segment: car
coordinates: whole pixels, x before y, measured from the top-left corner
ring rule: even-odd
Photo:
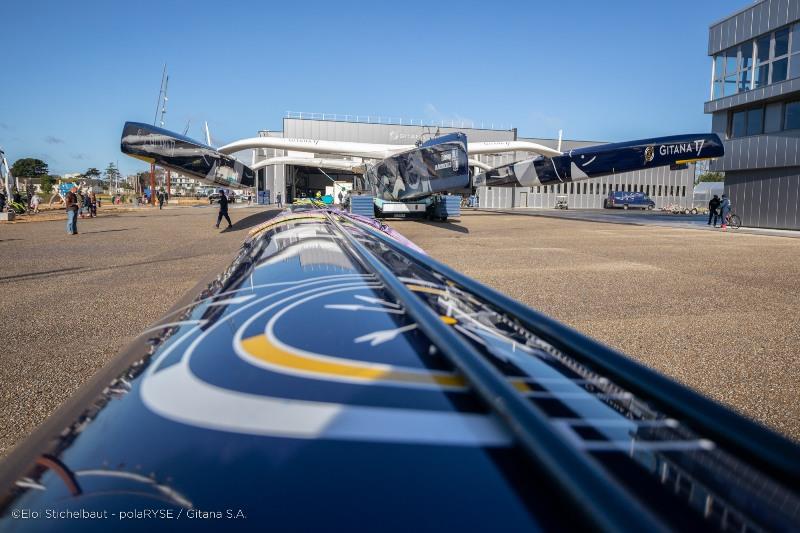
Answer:
[[[651,210],[655,208],[655,204],[646,193],[638,192],[610,191],[602,206],[606,209],[615,208],[624,208],[622,209],[637,208]]]

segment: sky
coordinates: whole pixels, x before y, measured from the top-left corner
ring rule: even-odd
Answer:
[[[710,117],[702,112],[708,98],[711,60],[707,55],[708,25],[753,2],[749,0],[592,1],[450,2],[360,2],[168,1],[29,1],[4,4],[0,32],[0,143],[10,162],[23,157],[43,158],[57,175],[117,163],[125,174],[147,169],[146,164],[119,153],[119,138],[125,120],[153,123],[164,63],[170,74],[165,128],[192,136],[202,140],[202,123],[207,120],[215,145],[255,135],[261,129],[280,130],[286,111],[388,116],[427,121],[451,120],[518,127],[519,136],[554,138],[562,128],[566,139],[621,141],[663,135],[710,131]]]

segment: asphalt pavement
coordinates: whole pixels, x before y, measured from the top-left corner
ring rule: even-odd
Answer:
[[[439,260],[598,339],[785,434],[800,440],[800,326],[800,240],[731,232],[724,233],[655,225],[636,225],[500,213],[470,212],[454,223],[397,221],[390,223]],[[4,455],[131,340],[209,273],[221,272],[230,262],[251,227],[275,214],[276,210],[232,208],[233,229],[215,230],[216,208],[201,207],[158,210],[146,208],[79,221],[79,236],[66,236],[64,220],[0,225],[0,292],[3,305],[0,347],[0,456]]]
[[[238,250],[250,227],[273,216],[277,210],[234,208],[229,211],[235,226],[226,230],[215,229],[217,209],[205,207],[165,209],[141,208],[132,212],[115,213],[101,209],[99,218],[78,221],[78,236],[66,235],[65,220],[0,225],[0,291],[3,311],[0,332],[0,456],[5,455],[16,442],[29,433],[84,382],[141,331],[167,311],[179,298],[210,272],[222,272]]]

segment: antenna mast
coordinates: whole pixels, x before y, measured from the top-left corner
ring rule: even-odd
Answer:
[[[159,111],[159,107],[161,116],[160,121],[160,127],[164,128],[165,122],[166,106],[168,99],[167,93],[169,77],[167,73],[167,65],[165,64],[163,69],[161,82],[153,125],[155,126],[158,119]]]

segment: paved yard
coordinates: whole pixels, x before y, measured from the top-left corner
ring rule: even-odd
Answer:
[[[454,224],[401,221],[391,223],[436,258],[595,337],[790,436],[800,440],[800,239],[702,231],[664,227],[626,225],[509,214],[470,213]],[[232,209],[233,230],[214,230],[215,208],[183,208],[162,210],[143,209],[79,222],[80,236],[66,236],[63,221],[0,225],[0,255],[4,259],[0,278],[3,306],[2,350],[0,354],[0,457],[34,428],[108,360],[203,277],[226,268],[250,228],[275,214],[274,210]]]

